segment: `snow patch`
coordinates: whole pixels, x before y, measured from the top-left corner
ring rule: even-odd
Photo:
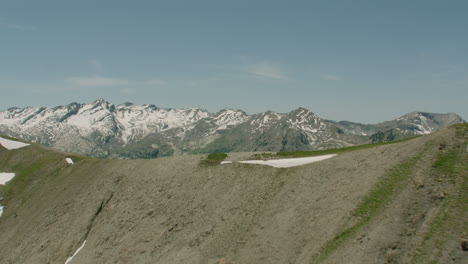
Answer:
[[[0,206],[0,218],[3,214],[4,210],[4,206]]]
[[[25,147],[31,145],[29,144],[23,143],[21,142],[10,140],[0,137],[0,144],[5,148],[9,150],[17,149]]]
[[[431,130],[427,129],[422,125],[417,124],[413,124],[418,128],[419,131],[415,131],[419,134],[422,135],[430,134],[431,132]]]
[[[247,119],[247,117],[243,112],[231,110],[228,109],[223,112],[216,117],[215,118],[215,122],[217,126],[217,130],[227,129],[228,127],[233,126],[234,126],[243,122]]]
[[[240,163],[251,164],[257,164],[271,166],[277,168],[286,168],[303,165],[311,163],[320,161],[331,158],[337,156],[337,154],[333,154],[329,155],[326,155],[313,157],[295,158],[286,159],[266,160],[254,160],[240,161]]]
[[[210,115],[207,111],[195,108],[189,109],[166,109],[150,107],[146,105],[141,106],[135,105],[119,105],[115,113],[114,114],[117,126],[121,132],[121,138],[124,144],[136,139],[140,139],[151,133],[159,132],[178,127],[185,127],[190,125],[201,119],[208,117]]]
[[[77,249],[73,255],[74,256],[69,257],[66,261],[65,264],[66,264],[70,263],[73,259],[82,249],[85,245],[87,241],[86,239],[81,246]]]
[[[234,162],[232,161],[221,161],[220,165],[221,164],[230,164]]]
[[[325,124],[315,115],[313,113],[306,111],[306,115],[301,115],[304,111],[303,109],[296,119],[288,119],[287,122],[289,124],[289,128],[298,130],[311,133],[316,133],[326,128]]]
[[[74,163],[72,159],[70,158],[66,158],[66,162],[69,164],[73,165]]]
[[[15,177],[15,173],[0,173],[0,185],[4,185],[5,184],[9,181],[14,177]]]

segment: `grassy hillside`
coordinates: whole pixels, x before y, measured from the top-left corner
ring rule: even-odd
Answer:
[[[38,145],[10,151],[0,147],[0,172],[16,172],[16,177],[0,189],[5,211],[0,220],[0,263],[64,263],[86,239],[86,244],[71,263],[461,263],[467,256],[460,246],[461,240],[468,235],[467,220],[467,124],[454,126],[434,134],[392,144],[375,144],[335,150],[331,152],[307,152],[279,153],[273,156],[295,157],[339,153],[337,157],[316,163],[285,169],[236,163],[219,165],[221,161],[235,155],[239,159],[247,159],[255,153],[182,156],[149,160],[105,160],[73,156],[48,149]],[[70,156],[76,164],[70,165],[64,161]]]

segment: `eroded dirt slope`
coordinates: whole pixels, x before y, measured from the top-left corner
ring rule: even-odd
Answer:
[[[439,182],[432,167],[440,152],[465,149],[466,138],[455,129],[448,129],[435,134],[396,144],[344,153],[328,160],[293,168],[280,169],[257,165],[235,164],[204,166],[199,164],[206,156],[183,156],[150,160],[103,160],[74,157],[75,165],[65,163],[66,155],[35,145],[10,152],[0,147],[0,171],[18,173],[16,180],[0,188],[0,194],[4,197],[5,213],[0,219],[0,263],[64,263],[86,239],[86,244],[70,263],[345,263],[379,263],[427,260],[428,253],[416,254],[415,249],[424,246],[431,241],[423,238],[444,202],[455,193],[460,192],[460,172],[454,182]],[[335,247],[329,247],[339,233],[361,221],[353,213],[368,195],[393,169],[409,159],[416,159],[410,177],[401,179],[401,187],[391,197],[390,203],[377,210],[374,216]],[[467,256],[453,245],[448,245],[451,251],[442,249],[444,257],[460,260]],[[460,224],[461,228],[450,227],[457,244],[462,232],[466,231],[466,225]],[[443,143],[444,149],[438,150]]]

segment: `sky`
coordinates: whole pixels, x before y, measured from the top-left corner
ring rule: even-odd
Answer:
[[[12,107],[67,105],[72,102],[89,103],[100,97],[115,104],[130,102],[137,104],[154,104],[159,107],[182,108],[198,107],[214,112],[227,108],[241,109],[250,114],[266,111],[287,112],[302,106],[327,119],[372,123],[390,120],[412,111],[423,111],[439,113],[455,112],[468,120],[468,1],[400,0],[339,1],[213,0],[182,1],[60,0],[0,0],[0,111]]]

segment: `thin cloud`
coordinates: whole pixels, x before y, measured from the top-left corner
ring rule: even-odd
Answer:
[[[168,82],[161,80],[154,79],[156,80],[151,80],[143,82],[140,84],[148,85],[152,85],[163,86],[168,85]]]
[[[116,78],[110,78],[97,76],[93,76],[91,77],[74,77],[66,78],[66,82],[73,85],[80,86],[96,87],[107,86],[115,86],[128,85],[130,81]]]
[[[22,25],[8,22],[7,19],[3,18],[0,17],[0,27],[16,30],[21,31],[33,31],[37,29],[36,27],[32,26]]]
[[[247,67],[247,72],[254,75],[258,77],[273,79],[280,80],[284,80],[288,79],[287,76],[284,71],[283,71],[277,66],[272,64],[266,63],[262,63],[260,64],[252,64],[248,66]]]
[[[339,76],[331,74],[322,74],[322,78],[326,80],[333,81],[338,81],[342,79]]]
[[[135,90],[133,89],[124,88],[123,90],[122,88],[120,92],[123,94],[129,95],[130,94],[134,94]]]
[[[91,76],[89,77],[70,77],[65,79],[65,82],[74,86],[85,87],[104,87],[123,86],[127,86],[150,85],[163,86],[169,84],[165,81],[155,79],[147,81],[130,81],[126,79],[97,76]]]
[[[95,70],[100,71],[103,69],[103,65],[102,64],[99,60],[95,59],[88,61],[89,65]]]

